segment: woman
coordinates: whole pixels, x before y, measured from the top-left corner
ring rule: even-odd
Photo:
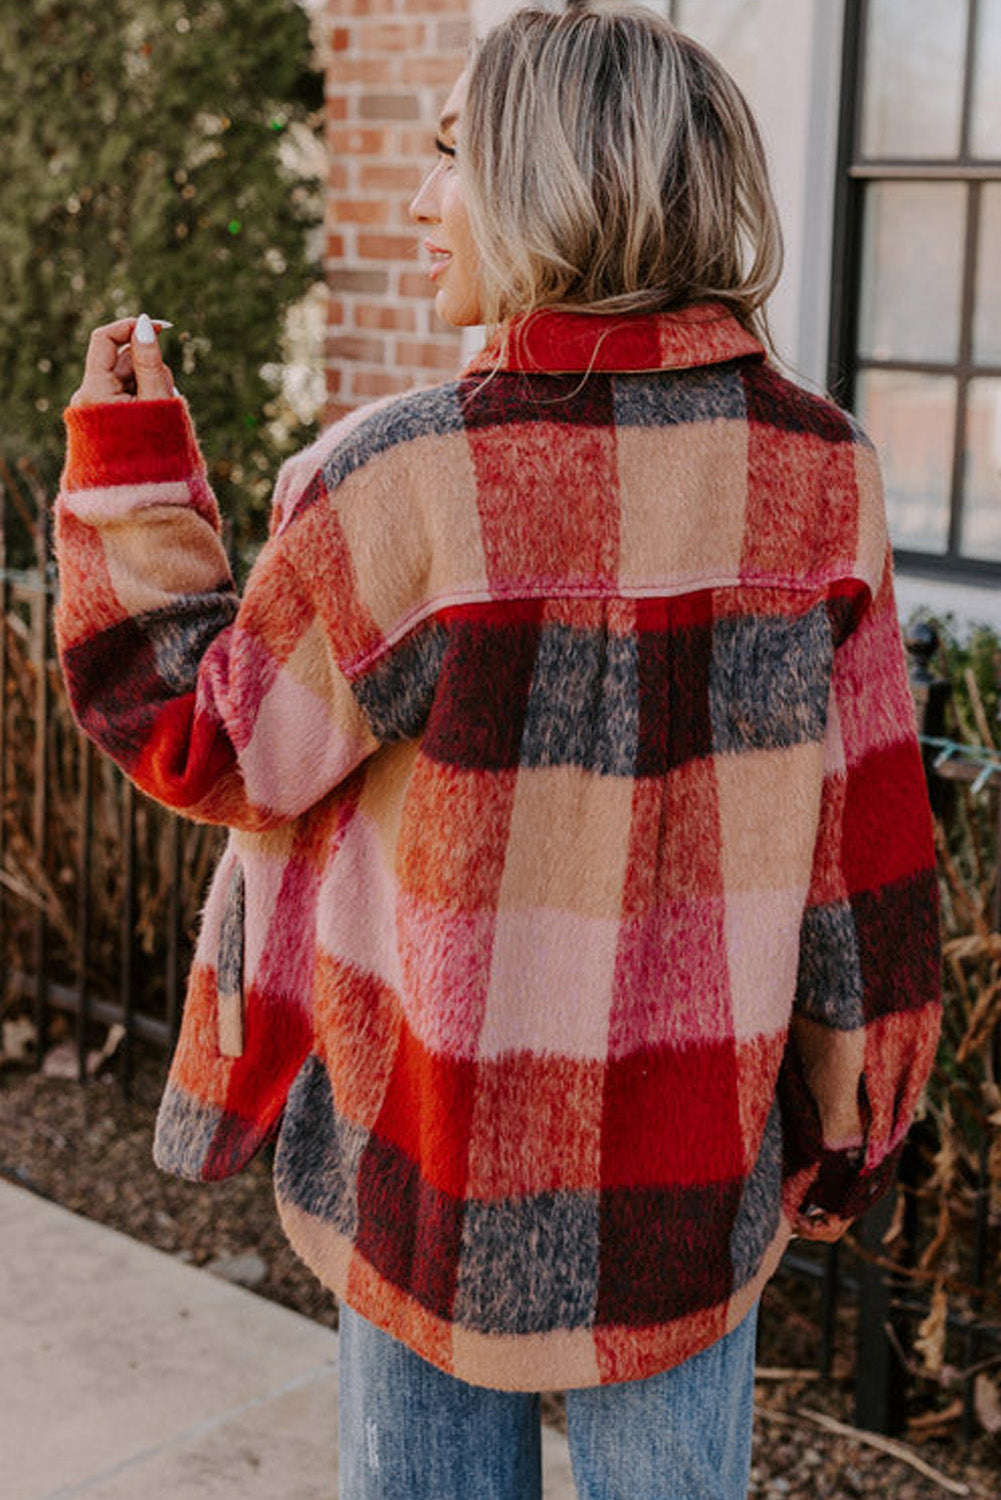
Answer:
[[[235,1172],[273,1134],[278,1205],[293,1246],[341,1299],[342,1495],[348,1500],[539,1495],[538,1390],[564,1386],[575,1478],[583,1498],[742,1497],[747,1493],[756,1302],[792,1233],[832,1240],[887,1187],[935,1048],[938,1018],[935,878],[929,819],[893,596],[878,470],[871,446],[848,416],[785,380],[765,357],[762,307],[778,275],[778,233],[758,135],[741,94],[714,59],[645,9],[520,13],[489,34],[444,109],[436,166],[411,205],[431,256],[437,310],[448,323],[493,325],[491,343],[455,380],[354,413],[280,474],[271,533],[240,599],[232,586],[200,455],[148,322],[128,319],[97,332],[67,421],[71,447],[59,506],[60,646],[73,704],[83,726],[155,798],[233,830],[207,905],[155,1144],[160,1166],[202,1180]]]

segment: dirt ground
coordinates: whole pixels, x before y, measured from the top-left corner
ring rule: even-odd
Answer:
[[[139,1067],[131,1098],[126,1100],[110,1071],[85,1085],[9,1066],[0,1069],[0,1176],[200,1267],[222,1257],[254,1251],[264,1263],[263,1277],[253,1289],[332,1327],[337,1323],[335,1300],[297,1259],[283,1237],[274,1207],[268,1160],[259,1157],[242,1175],[221,1184],[194,1185],[164,1176],[151,1163],[151,1140],[155,1110],[165,1071],[162,1061],[146,1059]],[[933,1478],[853,1437],[826,1431],[816,1415],[852,1424],[852,1311],[847,1306],[840,1318],[834,1376],[826,1381],[816,1377],[820,1309],[817,1289],[779,1273],[763,1298],[758,1351],[757,1418],[750,1496],[810,1500],[859,1496],[882,1500],[938,1500],[942,1495],[964,1493],[982,1500],[1001,1498],[1001,1440],[984,1435],[964,1447],[955,1421],[944,1440],[916,1442],[914,1430],[903,1442],[908,1452],[938,1472]],[[912,1416],[947,1405],[951,1397],[922,1390],[913,1395]],[[562,1415],[559,1396],[546,1399],[546,1418],[558,1425]],[[773,1379],[775,1370],[798,1372]]]

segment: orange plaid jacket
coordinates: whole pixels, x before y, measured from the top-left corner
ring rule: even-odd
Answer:
[[[201,457],[181,400],[70,409],[69,454],[58,507],[59,641],[66,682],[82,726],[153,798],[233,830],[209,895],[155,1146],[160,1165],[193,1178],[223,1177],[274,1137],[277,1198],[291,1243],[340,1297],[440,1367],[482,1385],[532,1389],[642,1378],[719,1339],[753,1304],[805,1206],[824,1224],[857,1215],[887,1186],[935,1050],[939,1007],[936,887],[929,814],[897,621],[877,460],[851,417],[786,381],[726,311],[708,304],[681,313],[614,318],[550,311],[521,322],[454,380],[355,413],[281,473],[270,536],[240,598],[230,577]]]

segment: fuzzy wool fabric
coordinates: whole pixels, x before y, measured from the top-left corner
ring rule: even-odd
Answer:
[[[281,471],[269,538],[239,598],[219,538],[218,514],[183,401],[116,403],[68,410],[69,453],[57,509],[59,653],[78,722],[145,792],[185,814],[232,829],[208,899],[154,1148],[161,1167],[198,1180],[229,1175],[273,1138],[279,1211],[295,1249],[342,1299],[440,1367],[474,1383],[513,1389],[578,1386],[650,1376],[712,1343],[742,1318],[774,1269],[804,1206],[823,1224],[857,1216],[887,1188],[935,1052],[939,1019],[938,909],[929,811],[897,618],[878,465],[870,443],[847,414],[785,380],[727,311],[709,303],[678,313],[611,318],[556,310],[521,319],[455,379],[354,413]]]

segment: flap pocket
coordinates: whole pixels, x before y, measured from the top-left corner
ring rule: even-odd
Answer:
[[[243,992],[245,925],[245,886],[242,865],[236,863],[227,887],[217,955],[217,1012],[219,1053],[223,1056],[240,1057],[244,1050],[244,997]]]

